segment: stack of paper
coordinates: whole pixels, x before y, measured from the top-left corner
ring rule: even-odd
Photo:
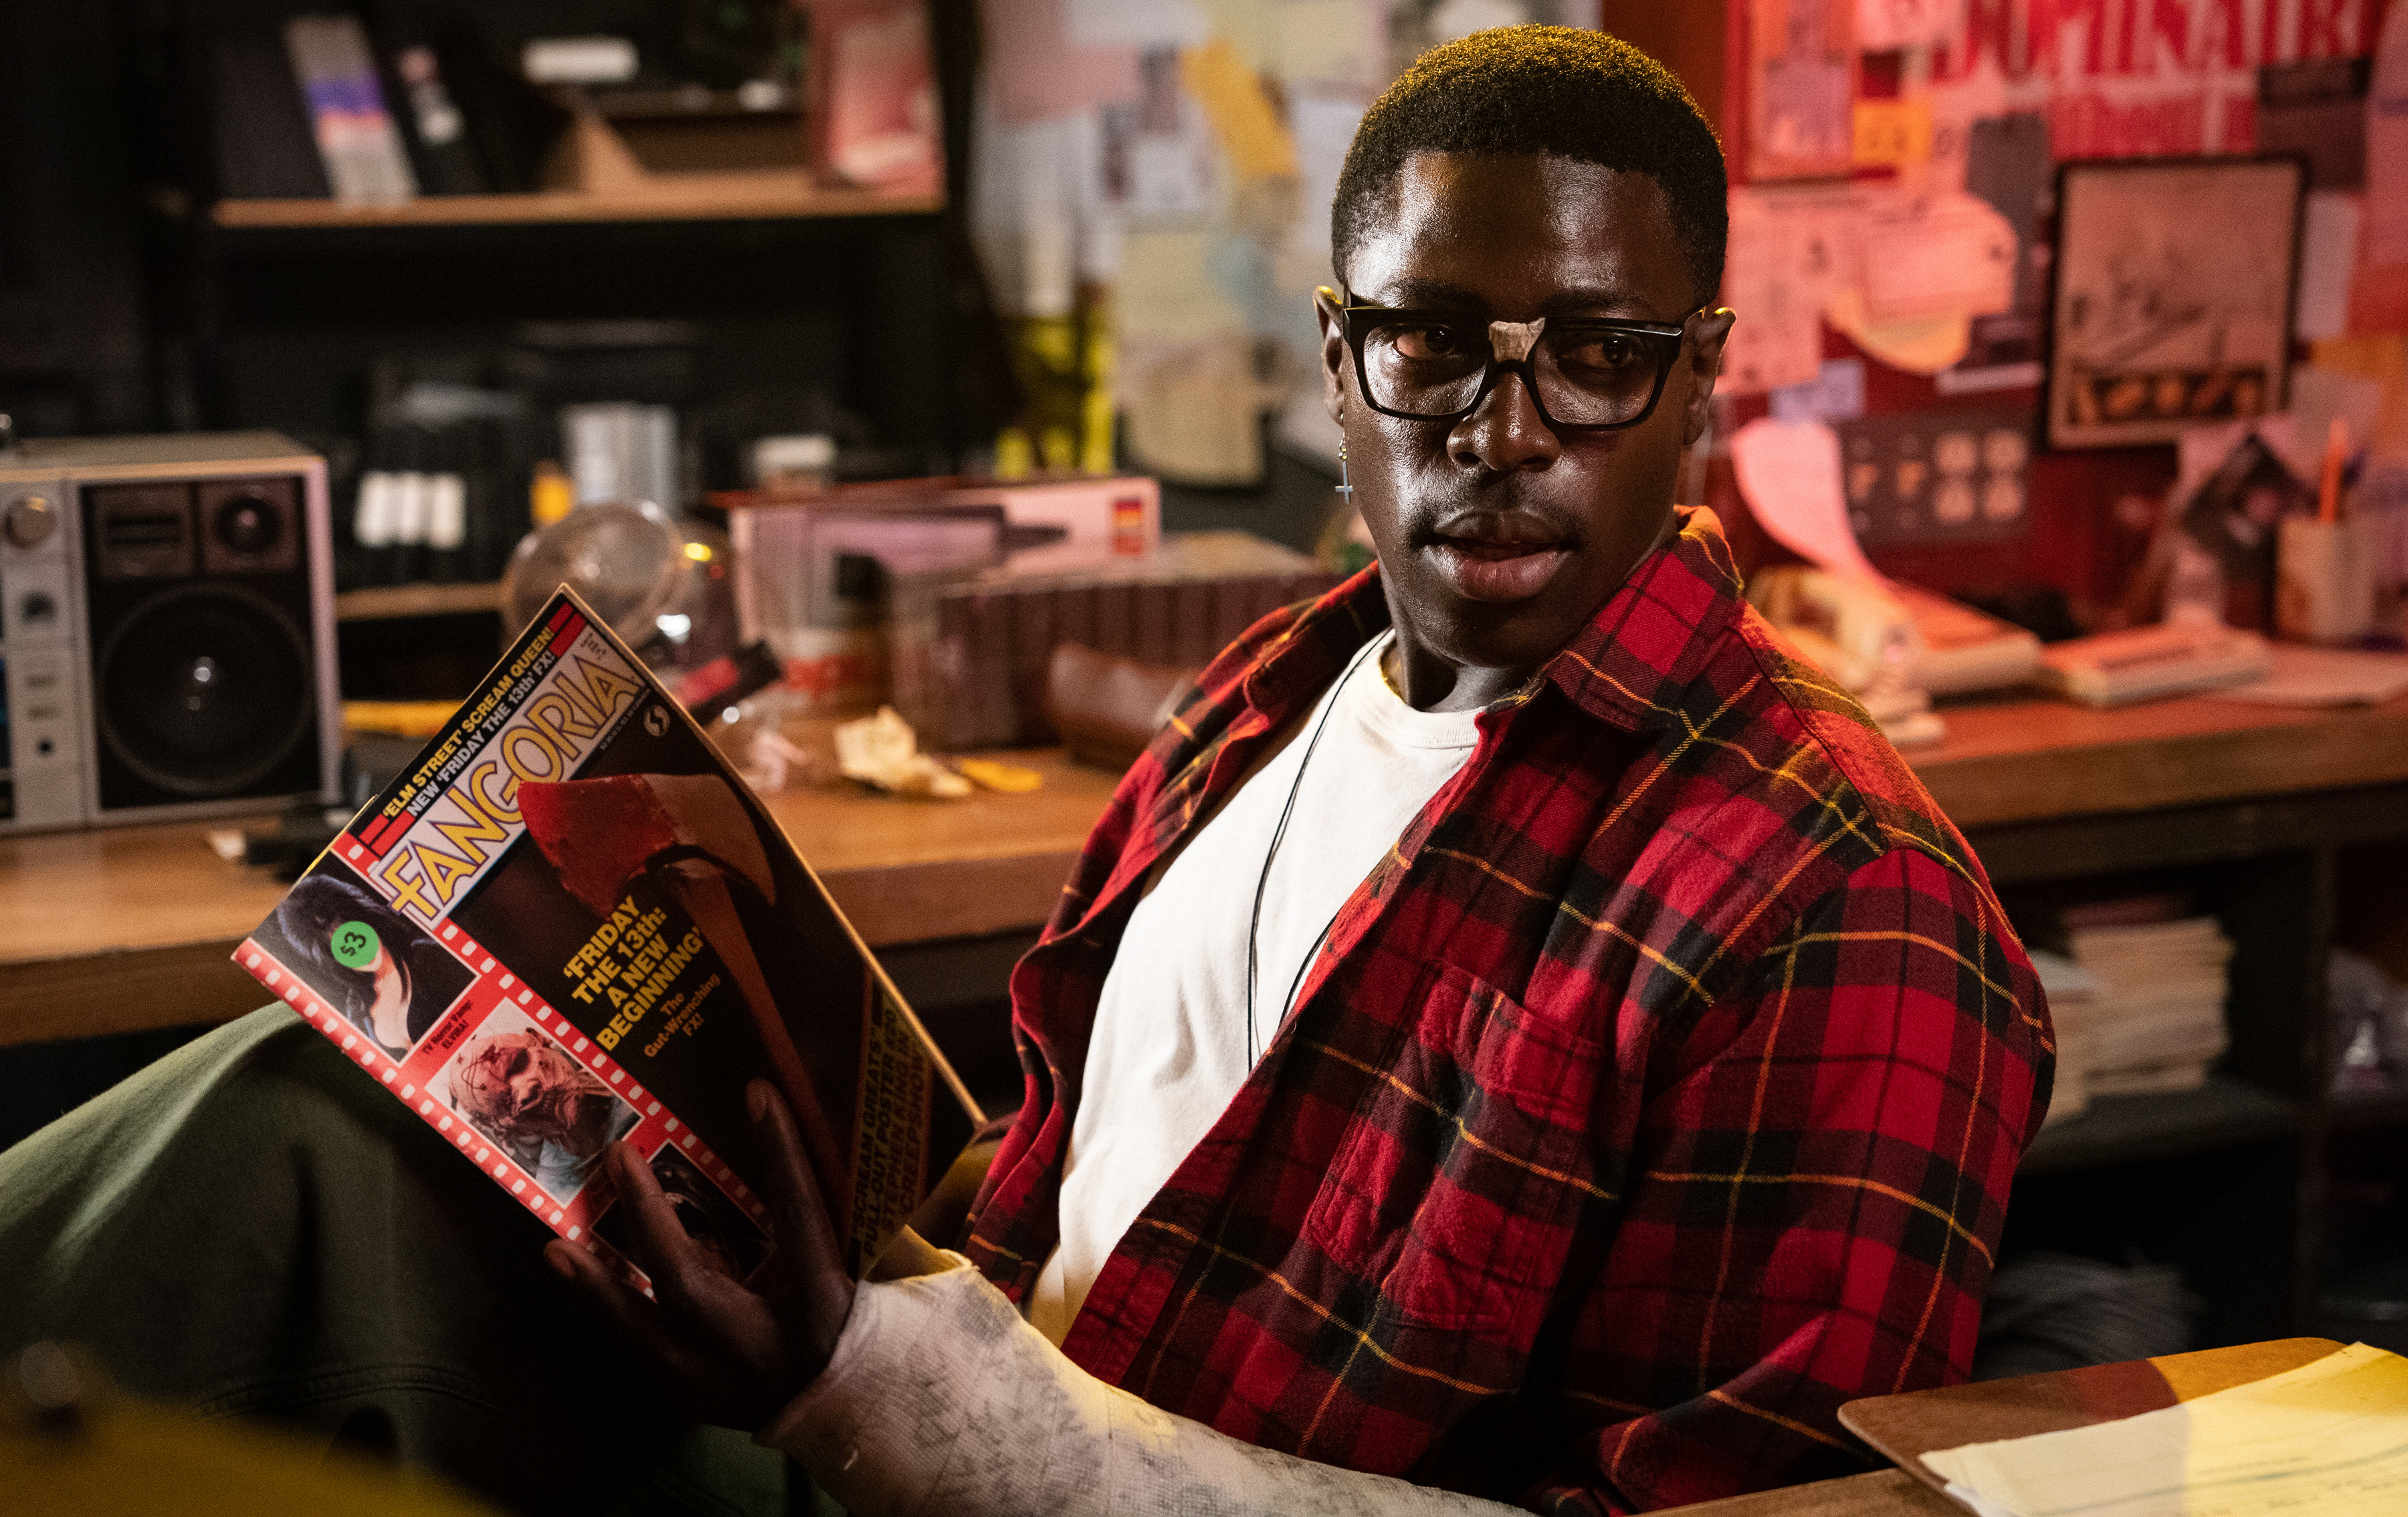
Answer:
[[[2097,976],[2066,956],[2037,950],[2029,955],[2048,1002],[2057,1052],[2052,1098],[2044,1127],[2078,1115],[2088,1108],[2090,1091],[2089,1069],[2103,983]]]
[[[2408,1508],[2408,1359],[2358,1343],[2292,1371],[2140,1415],[2072,1429],[1926,1453],[1922,1462],[1947,1482],[1947,1493],[1985,1517],[2243,1517],[2247,1514],[2314,1511],[2320,1517],[2392,1517]]]
[[[2270,672],[2265,680],[2222,692],[2220,697],[2258,703],[2315,707],[2381,703],[2408,691],[2408,654],[2315,648],[2276,643],[2270,648]]]
[[[2272,663],[2266,641],[2256,634],[2232,628],[2166,623],[2101,634],[2052,645],[2043,651],[2038,681],[2072,700],[2098,707],[2114,707],[2143,700],[2245,683],[2264,678]]]
[[[2190,1090],[2204,1084],[2208,1067],[2225,1050],[2229,1038],[2224,1015],[2231,945],[2212,917],[2122,925],[2086,925],[2069,923],[2072,960],[2099,980],[2091,1007],[2077,1012],[2076,1021],[2086,1022],[2085,1077],[2088,1096]]]

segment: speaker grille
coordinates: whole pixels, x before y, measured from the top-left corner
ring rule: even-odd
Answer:
[[[141,779],[168,792],[196,799],[230,795],[256,784],[292,755],[312,735],[314,711],[308,643],[302,630],[285,611],[252,591],[237,586],[203,583],[167,589],[138,603],[112,628],[95,662],[99,733],[108,752]]]

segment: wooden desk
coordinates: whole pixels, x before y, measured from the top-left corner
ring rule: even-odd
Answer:
[[[228,959],[236,944],[273,909],[286,889],[264,872],[220,860],[206,843],[210,829],[245,824],[238,819],[0,838],[0,1045],[232,1019],[268,999],[253,980]],[[1105,806],[1117,777],[1044,751],[1006,755],[1044,774],[1044,788],[1027,795],[980,794],[942,804],[880,796],[849,787],[781,793],[769,808],[867,940],[878,947],[1035,929],[1050,911],[1087,832]]]
[[[199,823],[0,839],[0,1044],[226,1019],[260,1003],[259,992],[224,956],[280,897],[280,886],[209,853]],[[2320,711],[2190,698],[2102,713],[2050,702],[2011,701],[1952,708],[1948,741],[1909,756],[1942,806],[1967,830],[2408,780],[2408,696],[2379,708]],[[1046,752],[1011,755],[1046,774],[1045,788],[1028,796],[979,795],[954,804],[898,800],[849,790],[813,790],[773,796],[770,807],[871,943],[882,947],[1036,929],[1049,913],[1082,838],[1107,801],[1114,778]]]
[[[2133,812],[2408,780],[2408,695],[2381,706],[2318,709],[2204,698],[2176,699],[2104,712],[2055,702],[2018,700],[1945,708],[1948,734],[1944,743],[1906,755],[1932,794],[1963,830],[2085,815]]]
[[[1942,1493],[1944,1482],[1920,1462],[1923,1453],[2092,1424],[2153,1410],[2300,1367],[2344,1347],[2331,1339],[2306,1337],[1853,1401],[1841,1408],[1841,1424],[1899,1467],[1670,1510],[1690,1517],[1961,1517],[1965,1510]]]
[[[1976,1442],[2012,1438],[2100,1424],[2158,1410],[2300,1367],[2345,1347],[2332,1338],[2295,1338],[1859,1400],[1843,1405],[1839,1414],[1842,1424],[1937,1494],[1946,1482],[1921,1461],[1924,1453]]]

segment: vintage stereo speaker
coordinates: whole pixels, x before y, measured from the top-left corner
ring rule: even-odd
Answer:
[[[331,546],[324,461],[273,433],[28,441],[0,453],[0,833],[251,811],[296,797],[339,800],[339,716],[333,625]]]

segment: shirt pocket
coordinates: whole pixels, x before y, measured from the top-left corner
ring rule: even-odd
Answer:
[[[1607,1198],[1588,1177],[1588,1124],[1604,1044],[1536,1015],[1486,982],[1450,964],[1425,968],[1386,1068],[1368,1078],[1303,1225],[1306,1238],[1339,1267],[1376,1292],[1376,1313],[1412,1326],[1528,1338],[1534,1334],[1588,1200]]]

